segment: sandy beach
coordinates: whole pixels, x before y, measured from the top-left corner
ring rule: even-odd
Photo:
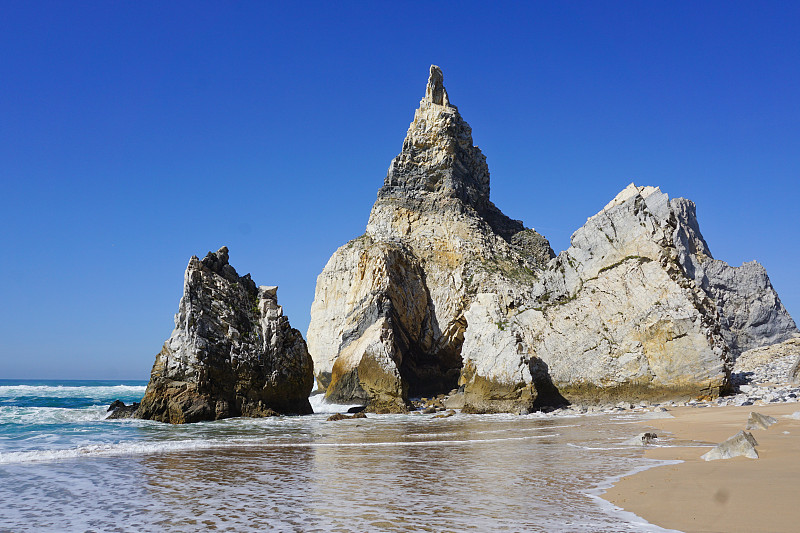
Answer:
[[[649,447],[644,456],[653,459],[682,460],[680,464],[660,466],[622,479],[603,496],[614,504],[662,527],[688,532],[782,532],[797,531],[800,520],[800,507],[796,502],[796,485],[800,477],[800,421],[786,417],[800,410],[799,403],[782,403],[761,406],[723,407],[680,407],[669,410],[674,418],[645,421],[643,425],[654,429],[662,437],[672,437],[679,446]],[[751,432],[758,442],[758,460],[739,457],[725,460],[705,461],[700,457],[713,446],[744,429],[751,411],[774,417],[779,421],[768,429],[756,429]]]

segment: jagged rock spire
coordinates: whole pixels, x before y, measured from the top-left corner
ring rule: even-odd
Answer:
[[[230,264],[228,247],[222,247],[216,252],[210,252],[201,260],[192,255],[184,276],[184,291],[175,320],[175,328],[156,359],[148,386],[135,417],[173,423],[184,423],[240,416],[259,417],[277,414],[308,414],[313,411],[307,398],[313,386],[313,363],[300,332],[292,328],[277,300],[277,286],[256,286],[249,274],[240,277]]]
[[[379,196],[408,196],[420,193],[436,193],[446,196],[457,197],[480,211],[489,203],[489,173],[485,158],[479,148],[473,145],[471,128],[461,117],[456,107],[450,104],[448,94],[444,87],[442,70],[432,64],[425,94],[410,126],[401,152],[392,162]]]
[[[435,65],[431,65],[429,77],[425,97],[432,103],[439,105],[449,106],[449,99],[443,84],[443,74],[441,69]]]

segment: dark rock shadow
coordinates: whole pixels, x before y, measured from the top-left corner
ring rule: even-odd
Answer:
[[[529,369],[537,395],[531,406],[533,410],[545,410],[562,407],[570,405],[570,403],[559,391],[553,382],[549,373],[549,368],[545,362],[536,357],[532,357],[529,362]]]
[[[423,268],[419,268],[418,274],[420,283],[426,302],[426,312],[422,323],[419,327],[420,334],[418,339],[409,332],[393,310],[392,325],[395,332],[395,337],[403,356],[399,371],[402,379],[408,387],[408,397],[412,398],[445,394],[458,387],[458,382],[463,365],[461,354],[461,347],[463,343],[463,332],[467,326],[462,316],[460,320],[458,333],[448,345],[434,344],[432,339],[442,339],[443,335],[437,318],[436,311],[427,283],[427,277]]]
[[[735,393],[740,385],[746,385],[751,383],[755,372],[738,372],[736,373],[731,373],[730,378],[730,384],[732,389],[731,393]]]

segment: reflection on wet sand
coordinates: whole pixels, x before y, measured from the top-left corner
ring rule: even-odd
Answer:
[[[314,486],[314,449],[306,447],[287,448],[231,448],[149,457],[142,461],[149,494],[156,500],[164,518],[157,524],[179,529],[183,526],[202,526],[209,529],[225,529],[229,527],[237,531],[244,527],[256,529],[282,524],[297,527],[304,531],[310,523],[302,511]]]
[[[231,443],[210,449],[122,457],[81,459],[25,467],[7,468],[0,471],[4,487],[17,482],[25,511],[0,511],[2,523],[33,525],[44,516],[52,517],[66,530],[87,530],[348,531],[642,531],[617,512],[601,506],[585,492],[607,478],[640,465],[641,450],[619,448],[619,443],[640,431],[640,425],[611,423],[608,416],[565,418],[460,415],[443,420],[421,415],[391,415],[351,421],[327,422],[323,416],[255,422],[243,421],[197,427],[203,438]],[[81,484],[85,490],[54,499],[37,498],[65,481]],[[33,472],[38,476],[36,487],[22,480]],[[175,438],[186,439],[187,428],[176,428]],[[0,488],[0,498],[8,502],[8,489]],[[47,509],[36,508],[41,501],[51,502]]]

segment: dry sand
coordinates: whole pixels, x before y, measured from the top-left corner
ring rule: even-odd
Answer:
[[[652,420],[642,423],[655,429],[659,436],[670,436],[681,441],[699,441],[709,446],[697,447],[699,442],[678,442],[687,446],[649,448],[644,456],[654,459],[680,459],[684,463],[657,467],[622,479],[602,496],[614,504],[662,527],[688,532],[800,532],[800,503],[795,492],[800,481],[800,421],[784,417],[800,410],[800,403],[737,407],[675,408],[669,412],[676,418]],[[713,446],[744,429],[751,410],[772,416],[779,420],[767,430],[757,429],[751,431],[758,442],[759,459],[736,458],[706,462],[699,457]]]

